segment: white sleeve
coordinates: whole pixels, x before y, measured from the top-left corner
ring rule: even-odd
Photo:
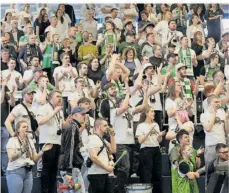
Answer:
[[[169,98],[167,98],[165,102],[165,110],[168,111],[170,109],[176,107],[174,105],[174,101],[173,101]]]
[[[136,136],[138,137],[144,135],[145,135],[144,128],[143,124],[139,124],[137,127],[136,132]]]
[[[16,147],[16,141],[14,137],[11,137],[8,141],[6,145],[6,149],[15,149]]]
[[[226,79],[229,80],[229,65],[225,65],[224,72]]]
[[[207,119],[208,121],[208,118],[207,118],[209,114],[210,113],[202,113],[200,117],[200,121],[202,124],[206,122]]]

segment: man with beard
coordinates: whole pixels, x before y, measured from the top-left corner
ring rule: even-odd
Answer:
[[[209,181],[207,188],[207,192],[210,193],[219,193],[228,192],[228,178],[229,166],[228,168],[229,160],[229,151],[228,146],[222,143],[218,143],[220,144],[217,144],[215,149],[217,158],[213,160],[209,163],[208,171],[207,176],[208,174],[210,178]]]
[[[194,81],[187,78],[186,72],[187,68],[185,64],[181,63],[180,63],[176,65],[176,76],[173,78],[169,79],[168,86],[169,86],[176,81],[179,81],[181,85],[184,96],[185,97],[188,99],[193,99],[193,94],[196,94],[197,92],[197,87],[195,85]]]
[[[35,40],[36,36],[34,35],[29,35],[29,39],[28,43],[21,48],[19,54],[18,58],[18,62],[20,62],[23,73],[27,68],[32,57],[33,56],[37,56],[39,58],[40,64],[41,65],[42,65],[43,57],[40,47],[35,44],[36,38]]]
[[[229,128],[229,121],[228,117],[225,112],[221,107],[220,109],[220,100],[214,95],[208,97],[208,101],[207,101],[209,106],[207,112],[202,113],[200,119],[204,129],[205,133],[205,160],[206,170],[208,167],[209,162],[215,158],[216,158],[216,154],[215,150],[216,146],[218,143],[222,143],[226,144],[226,140],[225,136],[229,135],[228,134]]]
[[[91,79],[87,77],[88,73],[88,65],[84,63],[80,63],[82,64],[78,64],[77,68],[79,73],[79,77],[82,77],[84,80],[84,86],[88,88],[88,89],[92,89],[92,93],[91,96],[95,98],[97,98],[98,94],[98,90],[100,86],[100,83],[99,83],[95,85],[92,79]]]
[[[150,63],[155,67],[159,67],[162,63],[162,67],[165,67],[167,65],[167,61],[163,58],[162,50],[161,46],[157,45],[156,47],[155,45],[153,52],[153,56],[149,58]]]
[[[23,105],[25,105],[32,115],[33,113],[34,115],[35,109],[32,109],[33,95],[36,92],[32,89],[27,87],[22,92],[23,103],[18,105],[14,107],[10,114],[8,116],[5,122],[5,125],[9,132],[11,136],[15,136],[15,131],[14,131],[12,123],[14,122],[15,126],[19,121],[24,120],[25,120],[28,122],[30,134],[29,135],[30,138],[33,139],[32,131],[31,127],[30,118],[26,109]]]
[[[62,129],[66,128],[67,124],[64,120],[64,117],[62,109],[62,97],[60,91],[54,90],[48,95],[48,103],[42,106],[38,109],[37,116],[38,124],[40,128],[40,132],[39,139],[40,148],[42,148],[45,143],[54,144],[51,150],[44,153],[42,157],[42,164],[43,166],[41,174],[41,193],[53,193],[56,191],[56,187],[55,187],[58,168],[58,160],[60,152],[61,143],[61,139]]]

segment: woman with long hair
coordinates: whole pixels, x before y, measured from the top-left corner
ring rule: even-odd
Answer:
[[[161,155],[160,146],[159,144],[162,140],[162,136],[165,135],[165,131],[160,132],[160,130],[159,126],[155,121],[154,119],[155,115],[154,111],[151,107],[147,107],[149,108],[146,108],[145,112],[140,115],[139,125],[137,126],[136,135],[137,139],[138,137],[138,141],[141,145],[139,158],[140,156],[140,182],[143,183],[152,183],[153,185],[153,193],[160,193],[161,191],[161,166],[162,168],[161,159]]]
[[[194,74],[195,77],[199,77],[200,75],[200,71],[201,69],[204,65],[204,60],[202,56],[202,53],[205,49],[205,44],[204,46],[205,41],[205,37],[204,37],[202,32],[200,31],[196,31],[193,36],[193,40],[191,45],[191,49],[193,49],[195,51],[197,58],[198,65],[196,66],[197,67],[193,66]]]
[[[60,33],[60,40],[62,40],[67,37],[67,33],[69,25],[67,20],[64,18],[64,14],[62,9],[57,9],[55,16],[56,16],[58,21],[57,22],[57,27],[56,25],[57,29],[59,35]]]
[[[7,12],[5,15],[4,22],[5,20],[6,29],[5,27],[6,32],[10,32],[12,29],[11,23],[12,19],[12,13],[11,12]]]
[[[179,164],[177,170],[177,189],[176,193],[199,193],[199,190],[198,185],[196,179],[200,177],[200,173],[196,171],[197,167],[201,166],[200,165],[200,161],[199,156],[205,150],[202,148],[200,148],[197,154],[197,151],[193,149],[193,147],[189,145],[186,145],[180,149],[180,157]]]
[[[48,16],[46,12],[46,9],[44,8],[43,7],[40,11],[40,12],[37,18],[36,18],[34,23],[35,29],[34,31],[36,35],[38,35],[40,37],[40,41],[43,42],[45,39],[44,35],[46,27],[47,28],[50,24],[50,20],[49,22]]]
[[[124,65],[130,70],[130,77],[133,77],[134,74],[140,73],[141,69],[142,71],[142,66],[138,58],[137,59],[137,54],[135,48],[131,47],[126,48],[123,52],[123,56],[122,56]]]
[[[10,138],[6,146],[9,161],[7,169],[6,177],[8,188],[9,193],[31,193],[33,184],[32,168],[34,165],[34,161],[36,161],[41,158],[44,152],[49,150],[53,147],[52,146],[51,144],[45,144],[40,152],[37,154],[32,140],[28,138],[29,128],[27,121],[19,121],[16,125],[16,129],[15,136]]]
[[[101,67],[101,66],[98,59],[97,58],[93,58],[95,59],[91,59],[89,62],[88,67],[88,78],[92,79],[93,80],[95,85],[96,85],[98,81],[101,81],[104,75],[104,72],[102,72]]]
[[[33,20],[33,16],[30,12],[30,6],[29,4],[25,4],[22,11],[20,13],[20,22],[19,22],[22,29],[25,27],[29,20],[31,23]]]
[[[149,13],[148,20],[154,24],[156,27],[157,22],[158,24],[158,19],[155,14],[155,10],[153,6],[153,4],[144,4],[144,10],[147,11],[148,15]]]
[[[193,123],[189,120],[189,117],[193,116],[193,101],[190,101],[184,97],[184,93],[182,92],[181,83],[178,81],[176,81],[170,85],[168,89],[168,93],[167,98],[165,102],[165,110],[167,111],[168,119],[169,130],[167,134],[166,135],[166,139],[171,141],[170,142],[169,147],[169,153],[173,146],[172,142],[176,137],[177,132],[182,129],[183,129],[189,132],[190,138],[190,144],[192,144],[194,131],[194,127]]]

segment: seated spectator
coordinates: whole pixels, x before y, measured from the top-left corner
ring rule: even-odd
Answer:
[[[18,22],[17,20],[13,20],[11,21],[12,29],[10,32],[10,37],[11,41],[13,41],[17,42],[17,46],[19,45],[19,41],[22,36],[24,36],[24,32],[23,31],[18,29]]]
[[[8,68],[7,64],[8,62],[10,57],[9,56],[9,50],[7,49],[2,49],[1,52],[1,71],[9,69]]]
[[[104,75],[104,74],[101,69],[101,64],[100,66],[99,62],[97,58],[93,58],[95,59],[90,60],[88,66],[88,78],[92,79],[93,80],[95,85],[98,83],[96,82],[101,82],[101,80]]]
[[[10,32],[12,29],[11,20],[12,22],[12,13],[11,12],[7,12],[6,11],[4,20],[5,24],[5,32]]]

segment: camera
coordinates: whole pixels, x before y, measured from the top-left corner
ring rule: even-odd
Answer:
[[[58,131],[57,129],[57,133],[55,134],[60,135],[62,134],[62,130],[59,129]]]
[[[89,169],[91,167],[93,162],[92,161],[88,156],[88,158],[86,162],[86,165]]]

